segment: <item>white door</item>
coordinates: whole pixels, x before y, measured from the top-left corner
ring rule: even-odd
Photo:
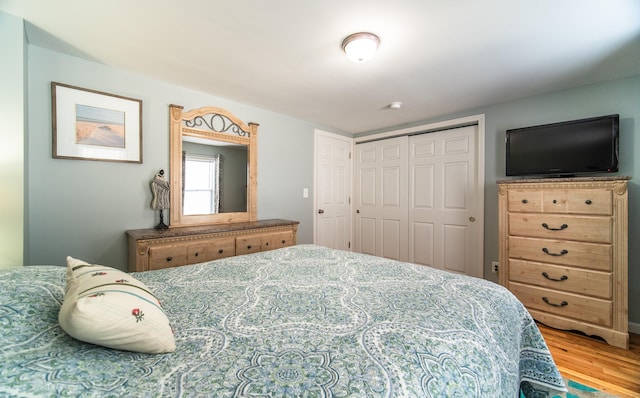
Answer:
[[[483,182],[476,173],[477,155],[478,126],[468,126],[459,128],[411,136],[409,142],[409,261],[451,271],[478,277],[483,277],[483,260],[482,256],[483,238]]]
[[[351,163],[350,154],[353,141],[349,138],[316,130],[315,135],[315,199],[314,242],[319,245],[342,250],[350,250],[351,228],[350,214],[351,172]]]
[[[408,245],[407,202],[408,190],[407,186],[408,176],[407,150],[408,146],[408,136],[388,139],[355,145],[354,163],[355,167],[354,180],[355,238],[354,251],[404,261],[408,261]]]

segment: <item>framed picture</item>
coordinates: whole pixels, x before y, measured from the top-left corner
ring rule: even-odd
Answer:
[[[55,82],[51,82],[52,106],[53,158],[142,163],[142,100],[81,88]]]

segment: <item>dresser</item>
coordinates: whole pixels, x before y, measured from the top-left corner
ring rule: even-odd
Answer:
[[[612,345],[628,349],[628,196],[627,191],[628,177],[592,177],[588,178],[561,178],[499,181],[499,279],[527,308],[534,319],[549,326],[566,330],[575,330],[602,338]]]
[[[160,269],[208,261],[226,257],[275,249],[296,244],[297,229],[299,222],[286,220],[275,219],[244,222],[185,227],[177,227],[164,230],[146,229],[130,230],[126,231],[128,242],[128,271],[134,272]]]

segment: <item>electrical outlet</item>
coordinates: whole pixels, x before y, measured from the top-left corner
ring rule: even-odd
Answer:
[[[492,268],[491,267],[492,273],[498,273],[499,271],[499,262],[495,261],[494,260],[491,264]]]

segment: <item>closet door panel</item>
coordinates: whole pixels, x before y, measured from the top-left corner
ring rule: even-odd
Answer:
[[[375,218],[367,217],[358,217],[356,229],[356,233],[359,237],[358,241],[359,245],[358,252],[373,255],[377,255],[376,250],[376,225],[377,223]]]
[[[413,262],[424,265],[433,266],[434,262],[434,249],[433,245],[434,241],[434,223],[419,222],[413,221],[411,224],[410,234],[413,238],[414,242],[419,242],[419,245],[415,245],[412,252],[413,256]]]
[[[452,210],[465,210],[468,208],[467,201],[467,196],[466,189],[469,184],[468,167],[468,163],[464,162],[449,162],[444,164],[443,165],[443,173],[442,180],[443,186],[442,195],[443,193],[442,204],[443,209]]]
[[[430,164],[425,165],[414,165],[411,167],[410,202],[413,208],[425,210],[433,210],[435,201],[434,196],[434,184],[435,174],[434,165]]]
[[[467,239],[468,228],[463,225],[444,225],[442,229],[442,239],[440,239],[441,246],[440,251],[443,256],[442,262],[444,270],[460,273],[466,273],[466,264],[468,260],[466,255],[466,251],[462,249],[467,246]]]
[[[382,175],[381,194],[382,198],[381,205],[384,208],[399,208],[403,206],[402,197],[400,190],[401,180],[401,170],[399,166],[393,166],[391,167],[384,167],[381,171]]]
[[[408,183],[407,160],[408,137],[399,137],[395,138],[356,145],[354,158],[355,182],[354,208],[356,209],[355,220],[355,251],[404,261],[408,260],[408,234],[407,211]]]
[[[482,258],[477,253],[479,245],[473,238],[476,218],[483,209],[477,209],[478,196],[483,194],[478,188],[479,184],[476,177],[476,164],[475,143],[477,126],[469,126],[450,130],[427,133],[410,137],[409,163],[410,181],[409,221],[413,226],[417,223],[433,225],[433,236],[426,237],[415,228],[410,229],[409,244],[410,261],[442,269],[482,277]],[[421,251],[428,245],[434,248],[431,257],[426,257]],[[424,240],[431,239],[431,243]]]
[[[381,221],[382,227],[382,245],[381,243],[382,251],[381,256],[387,258],[396,260],[400,260],[402,243],[400,240],[402,233],[401,229],[407,227],[400,220],[394,219],[384,219]]]

